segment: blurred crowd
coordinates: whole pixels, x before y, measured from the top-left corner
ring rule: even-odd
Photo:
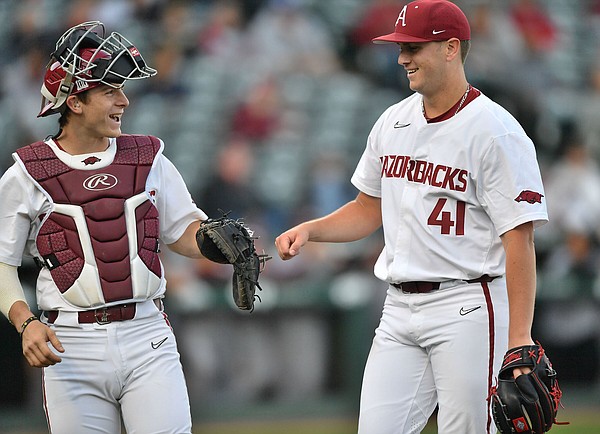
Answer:
[[[371,38],[391,31],[404,0],[0,0],[0,129],[4,147],[0,159],[2,171],[12,163],[10,152],[57,131],[56,117],[38,119],[41,79],[55,41],[69,26],[95,19],[134,42],[158,76],[126,85],[131,104],[124,115],[124,132],[157,135],[165,141],[165,153],[181,171],[197,204],[212,217],[224,212],[244,219],[259,237],[257,247],[276,257],[273,240],[280,232],[298,222],[330,212],[357,195],[349,180],[365,144],[371,126],[385,108],[409,94],[406,79],[398,64],[396,45],[372,45]],[[600,228],[600,0],[456,0],[471,21],[473,46],[466,65],[469,82],[512,112],[535,143],[543,174],[551,222],[536,232],[538,255],[539,333],[563,348],[593,341],[596,350],[588,356],[599,360]],[[331,311],[350,311],[360,306],[368,312],[367,329],[360,349],[368,348],[386,287],[372,277],[372,265],[381,248],[381,236],[376,236],[348,245],[312,245],[293,261],[270,260],[263,275],[262,301],[252,317],[243,316],[228,305],[231,270],[224,266],[173,257],[164,252],[169,282],[169,302],[181,327],[181,347],[193,381],[204,386],[191,399],[220,393],[227,397],[308,395],[331,385],[331,350],[342,338],[331,322]],[[250,342],[235,342],[240,323],[254,333]],[[234,377],[241,364],[252,373],[249,385]],[[246,359],[236,360],[235,352],[242,351]]]

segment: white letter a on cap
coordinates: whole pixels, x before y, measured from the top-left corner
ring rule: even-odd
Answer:
[[[403,27],[406,26],[405,19],[407,7],[409,5],[405,5],[400,12],[395,24],[397,27],[398,23],[398,22],[402,21],[402,25]]]

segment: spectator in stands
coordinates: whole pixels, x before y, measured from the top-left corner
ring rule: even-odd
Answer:
[[[539,296],[546,297],[589,299],[593,298],[594,283],[599,276],[598,270],[600,266],[600,253],[595,237],[588,232],[574,229],[566,230],[562,242],[552,251],[545,264],[542,271],[543,278]]]
[[[148,83],[143,83],[143,94],[151,93],[167,97],[166,101],[170,104],[178,103],[171,98],[182,98],[189,92],[189,84],[182,73],[182,67],[185,60],[181,45],[167,41],[154,47],[154,51],[152,57],[152,62],[160,72],[155,78],[157,80],[148,80]]]
[[[598,224],[600,220],[600,170],[596,161],[591,159],[587,150],[578,139],[573,138],[567,146],[563,157],[548,169],[545,178],[545,187],[549,214],[552,218],[548,228],[540,229],[540,235],[544,237],[548,236],[561,239],[569,233],[582,233],[592,237],[600,228]]]
[[[555,48],[558,38],[558,31],[554,22],[542,5],[536,0],[517,0],[509,9],[510,16],[517,29],[525,42],[531,53],[546,52]]]
[[[161,44],[167,42],[179,46],[183,53],[192,53],[196,48],[196,42],[195,37],[198,25],[196,21],[196,16],[194,13],[193,2],[182,0],[173,0],[169,1],[162,1],[162,8],[158,17],[154,39],[153,44]]]
[[[229,142],[224,144],[218,153],[214,174],[203,188],[193,196],[211,215],[217,217],[221,215],[220,210],[227,212],[232,211],[231,218],[251,218],[260,212],[261,205],[253,187],[250,178],[253,172],[254,156],[249,141],[236,137],[232,137]]]
[[[509,73],[514,70],[514,65],[523,61],[522,59],[526,56],[524,44],[509,17],[507,8],[494,3],[481,1],[476,3],[469,11],[468,15],[471,23],[472,45],[469,56],[469,60],[466,64],[466,69],[474,85],[494,99],[500,98],[503,105],[510,105],[510,94],[515,91],[511,81],[506,79]]]
[[[249,26],[247,35],[251,54],[252,68],[259,74],[277,74],[295,72],[299,72],[317,76],[328,75],[340,69],[338,58],[332,38],[325,24],[313,14],[303,5],[301,0],[270,0],[263,9],[256,14]]]
[[[572,114],[575,123],[581,136],[583,144],[586,146],[590,155],[595,161],[599,161],[600,157],[600,50],[590,66],[587,78],[587,85],[581,90],[571,90],[576,97],[576,107]]]
[[[201,55],[206,55],[216,60],[233,64],[238,61],[240,56],[244,56],[243,44],[244,40],[244,16],[242,6],[238,0],[225,0],[213,3],[208,13],[208,17],[199,30],[197,40]]]
[[[43,42],[47,35],[38,35],[28,38],[27,42],[22,42],[24,50],[23,55],[15,58],[13,62],[6,66],[3,74],[1,74],[2,94],[5,95],[7,101],[12,101],[12,116],[9,117],[11,124],[7,135],[14,135],[12,143],[29,143],[43,138],[55,128],[55,122],[47,118],[40,120],[35,117],[36,112],[40,109],[39,77],[47,62],[48,47]],[[5,145],[9,143],[9,138],[5,136]]]
[[[268,78],[250,87],[249,91],[245,97],[234,111],[232,118],[232,122],[231,131],[233,136],[250,141],[253,144],[259,144],[264,142],[271,138],[279,128],[281,119],[282,109],[282,104],[280,92],[277,81],[272,78]]]

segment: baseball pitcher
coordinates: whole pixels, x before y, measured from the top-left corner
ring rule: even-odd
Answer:
[[[531,338],[536,282],[534,228],[547,222],[545,195],[533,143],[515,119],[505,110],[468,82],[463,66],[470,47],[470,27],[465,15],[454,3],[444,0],[416,0],[401,8],[392,33],[374,39],[375,43],[396,43],[399,48],[398,63],[407,76],[412,95],[387,109],[374,124],[351,181],[359,191],[357,198],[327,216],[300,224],[275,239],[280,257],[286,260],[298,255],[306,242],[347,242],[366,237],[383,225],[385,246],[375,265],[374,274],[389,285],[381,319],[365,367],[360,403],[359,434],[420,433],[437,405],[440,434],[495,433],[494,415],[503,427],[521,423],[519,432],[538,433],[552,425],[560,395],[557,383],[549,381],[547,395],[532,393],[527,397],[546,404],[549,412],[541,413],[541,406],[529,406],[527,415],[505,414],[501,394],[494,407],[490,395],[498,396],[496,386],[503,357],[509,348],[529,349],[537,355],[510,365],[505,359],[507,382],[536,382],[531,374],[541,350]]]

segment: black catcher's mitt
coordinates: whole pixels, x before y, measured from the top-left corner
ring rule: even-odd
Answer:
[[[490,394],[492,401],[493,416],[499,433],[504,434],[514,433],[539,434],[549,431],[556,419],[562,393],[558,384],[556,373],[540,344],[517,347],[509,350],[504,357],[502,366],[499,373],[498,384],[491,388]],[[517,367],[531,367],[531,372],[514,378],[512,370]]]
[[[196,241],[203,256],[212,261],[223,264],[232,264],[234,268],[232,281],[234,302],[240,310],[253,310],[255,297],[260,299],[255,293],[257,287],[262,290],[258,282],[259,273],[263,270],[265,262],[272,258],[264,254],[258,255],[255,249],[253,233],[239,220],[233,220],[225,214],[220,218],[202,221],[196,235]]]

